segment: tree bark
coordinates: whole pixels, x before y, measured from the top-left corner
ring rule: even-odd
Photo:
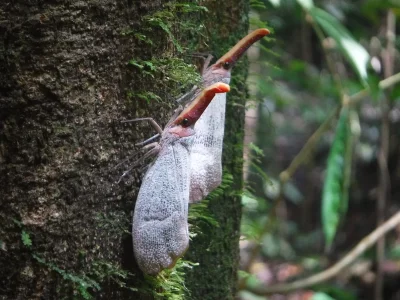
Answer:
[[[151,127],[143,125],[122,125],[120,120],[149,116],[163,124],[167,121],[174,105],[171,92],[179,86],[168,82],[163,74],[153,73],[150,65],[139,67],[127,64],[131,60],[142,61],[160,57],[171,57],[176,54],[169,36],[161,27],[145,21],[145,17],[166,8],[165,1],[96,0],[88,1],[27,1],[17,0],[12,3],[0,2],[0,248],[0,299],[54,299],[89,298],[90,294],[102,299],[123,299],[133,293],[123,285],[142,290],[144,280],[134,261],[129,231],[134,204],[140,184],[141,170],[136,170],[127,181],[117,184],[121,171],[113,169],[119,162],[136,151],[134,144],[152,135]],[[220,223],[220,227],[210,229],[190,244],[190,259],[201,264],[188,274],[186,285],[195,299],[228,299],[233,297],[237,266],[240,213],[240,198],[227,196],[241,188],[242,139],[244,108],[231,103],[243,104],[245,97],[245,65],[242,61],[235,69],[232,84],[235,88],[229,97],[224,164],[234,178],[234,184],[221,199],[210,201],[210,209]],[[211,35],[210,48],[220,55],[243,36],[247,29],[247,1],[231,0],[216,5],[212,1],[205,3],[211,12],[204,15]],[[162,101],[157,101],[142,91],[149,91],[161,97]],[[186,35],[174,26],[176,32],[182,39]],[[136,275],[123,278],[128,272]]]

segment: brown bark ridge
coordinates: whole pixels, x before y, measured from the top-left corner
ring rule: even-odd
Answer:
[[[150,115],[162,123],[168,118],[171,106],[161,79],[143,76],[142,70],[127,63],[133,58],[146,59],[170,53],[173,48],[160,28],[143,22],[143,17],[163,8],[162,1],[118,1],[104,0],[82,1],[18,1],[0,1],[0,247],[0,299],[56,299],[89,298],[88,293],[106,299],[119,299],[125,290],[112,279],[122,280],[120,264],[133,273],[135,269],[129,231],[132,210],[139,186],[140,170],[135,172],[128,183],[115,184],[122,172],[110,172],[120,161],[135,151],[133,144],[152,135],[148,126],[137,127],[130,125],[123,126],[120,121],[125,119]],[[134,96],[128,97],[130,92],[150,91],[164,98],[165,102],[147,101]],[[143,32],[147,37],[135,35]]]
[[[223,157],[224,175],[231,175],[234,183],[226,185],[222,195],[211,195],[208,207],[210,213],[218,223],[218,227],[207,224],[197,224],[201,232],[190,243],[189,253],[184,257],[189,260],[200,264],[187,272],[186,285],[191,293],[187,295],[187,299],[233,299],[236,293],[237,273],[238,269],[241,208],[241,199],[238,195],[242,188],[244,123],[245,103],[247,92],[245,82],[247,75],[247,63],[246,58],[242,58],[235,66],[232,71],[231,90],[227,96],[227,111],[225,127],[224,148]],[[226,1],[204,1],[203,5],[207,7],[210,13],[205,16],[205,23],[210,35],[209,48],[218,59],[248,33],[248,16],[249,6],[248,1],[236,0]]]
[[[144,280],[134,261],[130,233],[131,217],[143,169],[136,169],[126,181],[116,184],[124,168],[113,169],[119,162],[136,152],[134,144],[154,134],[147,124],[121,124],[120,120],[150,116],[164,125],[168,119],[174,103],[170,93],[180,86],[162,71],[169,66],[155,66],[154,57],[174,57],[176,46],[164,26],[166,22],[175,22],[170,13],[159,16],[151,21],[145,17],[168,8],[166,1],[98,0],[85,1],[71,0],[47,1],[0,1],[0,256],[0,299],[72,299],[76,298],[125,299],[133,295],[127,287],[141,289]],[[192,295],[187,299],[229,299],[233,297],[237,266],[240,213],[240,198],[227,196],[233,191],[241,188],[241,175],[244,108],[233,103],[243,104],[245,97],[245,64],[242,60],[235,68],[232,84],[235,88],[229,97],[224,163],[236,182],[221,198],[210,201],[210,210],[219,222],[219,228],[204,228],[204,233],[191,243],[190,259],[201,264],[189,273],[186,286]],[[218,3],[206,0],[210,12],[205,15],[211,38],[209,48],[221,55],[247,32],[247,1],[229,1]],[[177,35],[184,36],[177,25],[167,25]],[[153,95],[158,95],[163,100],[159,101]],[[134,294],[135,299],[146,299]]]

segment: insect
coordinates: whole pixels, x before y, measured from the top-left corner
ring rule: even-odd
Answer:
[[[144,273],[155,275],[163,269],[173,267],[178,259],[183,255],[188,247],[189,242],[188,225],[187,221],[190,177],[190,155],[189,150],[192,136],[195,134],[194,125],[216,94],[230,91],[229,85],[222,83],[216,83],[205,88],[177,117],[172,119],[163,130],[150,118],[137,119],[150,121],[159,133],[161,137],[160,142],[155,144],[152,151],[157,157],[144,176],[135,206],[132,229],[133,245],[135,256],[139,266]]]
[[[220,185],[222,178],[222,152],[224,131],[226,98],[226,93],[218,94],[202,115],[194,127],[196,135],[192,136],[193,141],[190,150],[191,154],[190,159],[190,202],[196,202],[202,200],[213,190]],[[218,60],[215,64],[208,66],[212,57],[207,58],[202,76],[203,80],[203,85],[207,87],[217,82],[223,82],[229,84],[232,68],[238,60],[250,46],[268,34],[270,30],[264,29],[257,29],[249,34],[241,40],[229,51]]]
[[[222,151],[224,131],[226,99],[226,93],[219,93],[215,98],[202,115],[194,127],[196,134],[191,137],[190,180],[190,191],[189,202],[192,203],[200,201],[206,197],[210,192],[220,185],[222,178]],[[210,66],[209,65],[213,56],[209,56],[206,60],[202,71],[203,86],[207,87],[217,82],[230,83],[231,70],[235,64],[251,45],[270,33],[268,29],[262,28],[254,31],[249,34],[241,40],[215,63]],[[200,92],[200,88],[195,85],[190,92],[180,98],[178,101],[183,104],[190,105],[192,99]],[[155,139],[159,134],[149,139],[148,141]]]

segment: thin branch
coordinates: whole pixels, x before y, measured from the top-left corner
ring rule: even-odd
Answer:
[[[386,205],[390,184],[390,177],[388,167],[390,124],[389,118],[390,106],[389,100],[387,97],[383,97],[381,103],[382,115],[381,134],[380,147],[378,156],[379,174],[379,181],[378,194],[376,206],[377,212],[377,226],[380,226],[384,222]],[[393,75],[393,70],[395,50],[394,46],[395,32],[395,15],[390,9],[387,14],[386,31],[387,44],[386,48],[382,53],[384,65],[384,76],[387,78]],[[377,264],[377,274],[375,282],[375,300],[382,300],[383,282],[383,265],[385,257],[385,238],[383,237],[378,240],[376,256]]]
[[[385,79],[379,82],[379,88],[383,89],[384,90],[389,88],[390,87],[391,87],[397,83],[399,83],[400,81],[400,73],[398,73]]]
[[[371,247],[383,236],[400,224],[400,210],[388,220],[364,238],[346,255],[339,261],[331,267],[321,272],[304,279],[299,280],[291,283],[281,284],[269,287],[258,286],[260,287],[248,287],[247,290],[257,295],[267,295],[281,293],[288,293],[295,290],[307,288],[326,281],[334,277],[356,260],[358,257]]]
[[[379,82],[378,86],[381,90],[385,90],[390,88],[396,84],[400,82],[400,73],[398,73],[385,79]],[[369,95],[371,89],[367,88],[358,92],[350,97],[350,100],[352,104],[353,105],[357,103],[364,98]]]
[[[340,111],[340,105],[331,114],[320,126],[312,135],[307,141],[303,148],[300,151],[292,161],[288,168],[281,172],[279,176],[282,184],[286,183],[293,175],[300,165],[304,163],[305,159],[309,157],[311,153],[314,149],[317,143],[323,135],[330,127],[331,123],[337,116]]]

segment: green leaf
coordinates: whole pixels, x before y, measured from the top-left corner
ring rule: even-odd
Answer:
[[[207,7],[195,4],[196,3],[167,3],[166,5],[177,9],[182,13],[203,12],[208,12],[208,11]]]
[[[398,260],[400,259],[400,245],[396,244],[398,245],[394,245],[391,249],[390,247],[389,254],[389,259]]]
[[[144,67],[145,66],[141,64],[137,61],[133,59],[129,61],[129,64],[133,65],[139,68],[139,69],[143,69]]]
[[[93,299],[92,295],[86,290],[89,288],[99,291],[101,290],[99,283],[85,275],[79,276],[69,272],[60,268],[52,262],[47,261],[41,257],[33,253],[32,255],[39,263],[44,265],[51,270],[58,273],[63,279],[74,283],[73,287],[74,286],[79,293],[82,298],[87,299]]]
[[[373,100],[377,102],[382,98],[383,92],[383,91],[379,86],[380,79],[378,75],[372,74],[371,74],[368,79],[369,93],[369,94]]]
[[[12,220],[18,227],[22,228],[23,224],[22,222],[14,218]]]
[[[157,68],[156,67],[153,62],[149,61],[143,61],[143,64],[148,67],[151,71],[156,71]]]
[[[321,283],[316,288],[318,289],[318,293],[323,293],[321,294],[329,295],[330,299],[347,300],[356,300],[360,298],[358,297],[350,291],[345,289],[339,285],[335,285],[327,283]]]
[[[256,154],[258,156],[264,157],[264,153],[263,150],[253,143],[251,141],[248,146],[250,150],[253,150]]]
[[[179,53],[183,53],[183,50],[181,46],[176,39],[172,33],[169,25],[162,20],[161,18],[155,17],[151,17],[147,19],[150,24],[155,26],[159,26],[164,32],[166,32],[169,37]]]
[[[348,202],[349,192],[351,181],[351,173],[352,167],[353,151],[355,140],[359,138],[361,132],[360,123],[358,115],[353,109],[350,113],[348,122],[350,127],[347,137],[345,153],[345,161],[343,173],[342,201],[342,205],[340,207],[340,212],[342,216],[346,214],[348,206]]]
[[[21,238],[24,245],[29,248],[30,247],[32,246],[32,241],[30,237],[29,233],[25,232],[27,231],[22,230],[21,234]]]
[[[151,103],[152,100],[159,102],[161,101],[161,97],[160,97],[154,93],[149,91],[145,92],[136,94],[137,97],[141,99],[146,101],[147,103]]]
[[[367,85],[367,79],[368,77],[367,68],[370,58],[369,54],[362,45],[355,40],[351,34],[334,16],[323,10],[315,7],[308,11],[313,18],[322,28],[327,34],[335,40],[339,48],[343,54],[347,59],[353,67],[355,71],[358,75],[361,81],[365,85]]]
[[[303,9],[307,10],[311,10],[314,6],[313,0],[297,0],[297,1],[303,8]]]
[[[250,7],[253,9],[266,9],[266,7],[263,1],[259,0],[250,0]],[[270,3],[274,6],[279,6],[279,4],[280,0],[270,0]],[[278,5],[275,4],[277,3]]]
[[[242,290],[238,292],[239,299],[244,300],[265,300],[270,299],[265,296],[258,296],[250,292],[245,290]]]
[[[337,230],[341,217],[345,214],[347,209],[349,182],[350,178],[351,166],[352,147],[351,143],[352,139],[351,130],[349,120],[349,108],[343,107],[341,113],[337,126],[333,144],[329,154],[326,175],[322,195],[322,223],[326,241],[327,247],[331,245]]]
[[[312,297],[311,300],[335,300],[335,299],[326,294],[321,292],[319,292],[315,293]]]
[[[383,11],[388,11],[386,10],[392,9],[398,16],[398,10],[400,7],[400,1],[396,0],[365,0],[367,1],[363,1],[362,5],[360,11],[361,9],[362,14],[368,17],[377,23],[381,21]]]

